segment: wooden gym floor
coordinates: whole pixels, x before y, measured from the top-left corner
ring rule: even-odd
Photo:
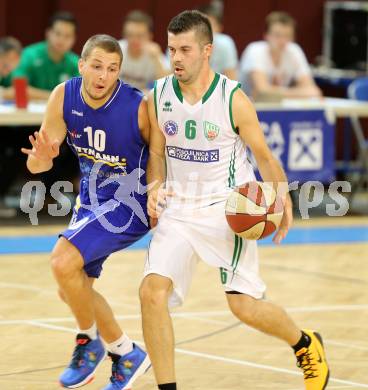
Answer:
[[[279,246],[260,246],[262,276],[268,285],[267,298],[284,306],[301,327],[318,329],[323,336],[331,369],[331,379],[328,389],[353,389],[368,388],[368,241],[344,243],[343,235],[341,241],[321,244],[291,244]],[[177,346],[176,355],[177,377],[180,390],[242,390],[246,389],[303,390],[303,382],[290,348],[279,340],[271,338],[240,324],[228,311],[219,278],[218,271],[200,263],[188,298],[183,307],[173,312]],[[59,389],[57,377],[70,358],[73,345],[74,322],[68,308],[58,299],[55,283],[50,272],[47,253],[0,254],[0,390],[50,390]],[[145,250],[130,250],[112,255],[95,287],[107,297],[127,334],[138,342],[142,342],[138,293],[143,267]],[[314,226],[346,226],[368,228],[368,219],[352,218],[330,219],[298,222],[299,227],[310,229]],[[33,228],[0,228],[0,237],[55,234],[64,227],[45,227]],[[95,380],[85,388],[93,390],[101,389],[107,382],[110,375],[110,364],[107,359],[98,371]],[[156,389],[151,370],[136,382],[134,390]]]

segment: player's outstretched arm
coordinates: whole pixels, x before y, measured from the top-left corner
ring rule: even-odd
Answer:
[[[155,219],[158,218],[162,210],[166,203],[166,192],[162,189],[166,179],[165,152],[165,148],[166,140],[158,124],[156,114],[153,91],[149,94],[148,103],[148,110],[151,127],[149,143],[149,150],[150,150],[147,169],[147,181],[150,186],[148,197],[148,213],[150,217]]]
[[[33,149],[22,148],[21,150],[23,153],[28,155],[27,163],[27,167],[31,173],[38,173],[47,171],[51,169],[53,165],[53,159],[59,155],[59,149],[66,135],[66,125],[63,118],[64,86],[64,84],[60,84],[52,92],[48,101],[44,118],[39,132],[35,132],[34,135],[30,135],[29,139]]]
[[[144,96],[140,104],[138,112],[138,123],[142,138],[146,144],[147,145],[149,145],[150,131],[150,124],[148,112],[148,106],[147,97]]]
[[[250,148],[256,160],[258,168],[262,177],[263,181],[272,183],[279,196],[283,197],[285,204],[285,209],[283,218],[279,228],[274,238],[274,242],[279,243],[286,235],[292,223],[292,206],[291,199],[288,193],[288,187],[287,178],[279,162],[273,155],[266,142],[265,137],[259,123],[254,107],[250,101],[242,91],[239,89],[234,93],[232,110],[235,126],[238,128],[240,137]]]

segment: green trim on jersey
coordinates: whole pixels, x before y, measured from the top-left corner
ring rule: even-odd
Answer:
[[[233,255],[231,266],[233,267],[233,276],[234,278],[234,274],[238,266],[243,246],[243,239],[237,235],[235,233],[235,239]]]
[[[233,94],[234,94],[237,89],[241,87],[241,85],[239,82],[238,85],[232,90],[230,94],[229,105],[229,112],[230,120],[232,127],[233,131],[237,134],[239,134],[238,128],[236,128],[236,127],[233,120],[232,105]]]
[[[154,83],[154,105],[155,109],[156,119],[158,119],[158,115],[157,102],[157,79]]]
[[[229,166],[229,175],[228,180],[229,188],[234,188],[235,186],[235,143],[233,149],[231,156]]]
[[[172,82],[174,90],[175,93],[180,102],[183,103],[183,97],[179,84],[178,80],[173,76],[172,78]]]
[[[215,73],[215,76],[209,88],[205,94],[202,99],[202,104],[203,104],[207,101],[214,91],[219,81],[220,77],[221,76],[217,73]]]
[[[215,72],[215,76],[210,86],[207,91],[202,98],[202,104],[204,104],[210,97],[214,91],[218,83],[220,78],[220,74],[216,73]],[[184,98],[183,97],[178,80],[173,75],[172,80],[173,88],[176,95],[180,102],[183,103]]]
[[[165,90],[168,83],[169,77],[166,77],[165,80],[164,84],[161,91],[159,99],[159,104],[161,101],[161,99],[163,95]]]
[[[224,77],[222,84],[222,99],[224,104],[225,104],[226,96],[226,83],[227,79],[225,78]]]
[[[234,244],[234,248],[232,260],[231,266],[233,267],[234,265],[238,250],[238,248],[239,236],[235,234],[234,238],[235,240]]]
[[[233,278],[235,273],[235,272],[239,264],[240,256],[242,251],[243,245],[243,238],[236,236],[239,238],[239,242],[238,251],[235,261],[235,263],[233,265]]]

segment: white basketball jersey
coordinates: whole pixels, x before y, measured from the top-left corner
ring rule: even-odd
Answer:
[[[169,208],[191,209],[210,205],[225,200],[233,188],[254,179],[253,169],[247,159],[245,146],[234,126],[232,114],[232,99],[234,93],[241,85],[220,74],[216,73],[213,81],[208,90],[200,101],[193,105],[186,102],[182,95],[178,81],[173,75],[158,80],[155,85],[154,92],[155,108],[159,126],[166,138],[166,156],[167,180],[166,187],[174,192],[174,196],[169,204]]]

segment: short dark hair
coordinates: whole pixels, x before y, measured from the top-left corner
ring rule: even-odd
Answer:
[[[129,22],[145,24],[151,33],[153,30],[153,20],[151,16],[139,10],[133,10],[127,14],[124,20],[124,25]]]
[[[120,58],[120,66],[123,59],[123,54],[119,42],[113,37],[109,35],[105,34],[98,34],[89,38],[84,45],[82,50],[81,57],[84,61],[88,58],[94,48],[98,47],[109,53],[117,53]]]
[[[16,38],[8,36],[9,37],[6,37],[0,38],[0,55],[5,54],[9,52],[14,50],[15,51],[19,54],[21,54],[22,49],[22,45],[21,44]]]
[[[72,13],[65,11],[59,11],[52,15],[48,23],[48,28],[52,28],[56,22],[60,21],[70,23],[75,27],[75,30],[77,30],[78,24],[76,19]]]
[[[187,32],[193,29],[201,36],[206,43],[213,43],[213,34],[212,30],[211,25],[207,17],[202,13],[196,10],[187,10],[182,12],[173,18],[170,22],[167,30],[175,35],[180,33]]]
[[[221,11],[211,3],[210,4],[206,4],[198,7],[198,11],[199,11],[208,16],[210,16],[214,18],[220,24],[224,23],[223,22],[223,15]]]
[[[266,32],[268,32],[272,26],[273,25],[277,23],[283,24],[283,25],[292,27],[295,31],[296,26],[296,22],[294,18],[291,17],[288,13],[280,11],[274,11],[267,15],[266,20]]]

